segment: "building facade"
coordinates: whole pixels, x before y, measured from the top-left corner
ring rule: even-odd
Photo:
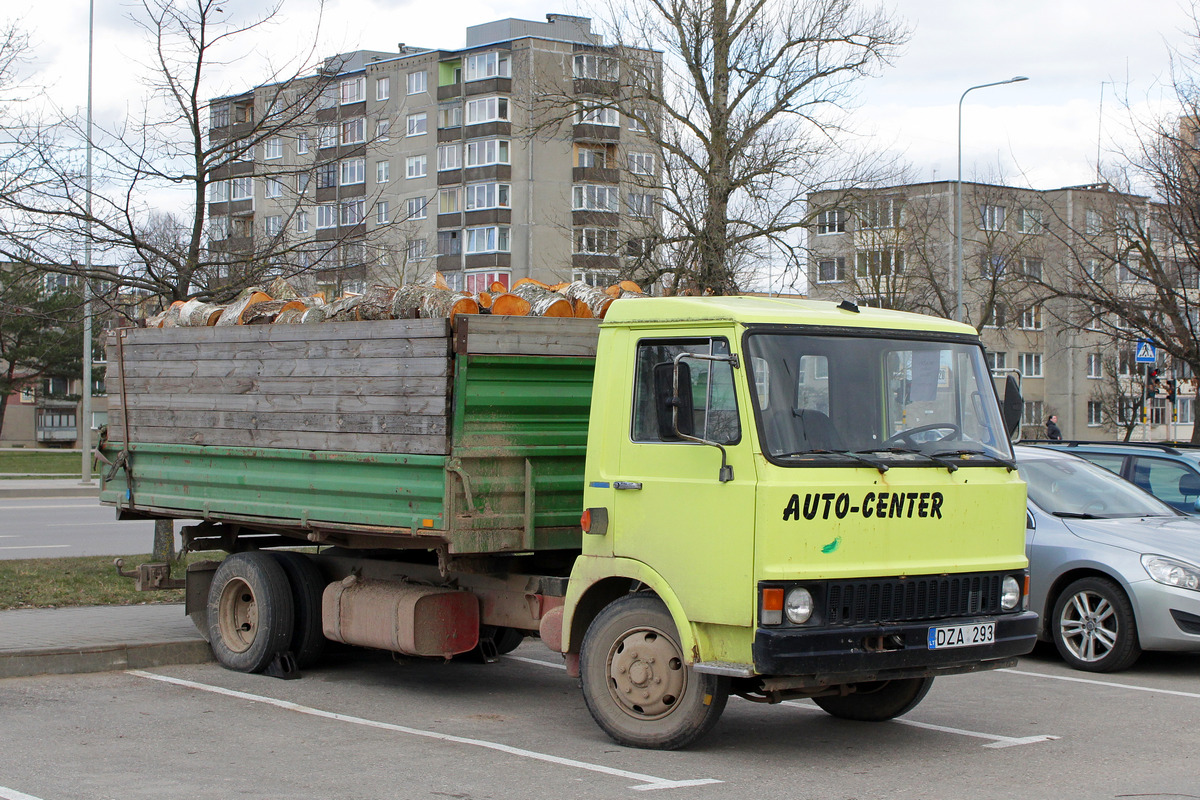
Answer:
[[[1194,421],[1195,380],[1185,365],[1160,360],[1151,366],[1137,363],[1137,338],[1116,315],[1061,291],[1086,284],[1108,297],[1152,298],[1152,289],[1134,260],[1137,250],[1127,241],[1134,230],[1153,236],[1156,207],[1144,197],[1120,193],[1103,184],[1043,190],[964,182],[961,187],[961,257],[955,223],[959,201],[954,180],[845,192],[825,192],[809,196],[813,219],[809,232],[808,286],[811,297],[855,302],[955,318],[961,284],[961,311],[957,316],[980,331],[995,376],[1019,375],[1025,401],[1022,437],[1044,438],[1046,418],[1054,414],[1065,439],[1122,439],[1131,424],[1133,440],[1189,439]],[[1146,382],[1156,373],[1160,380],[1155,386]]]
[[[528,276],[550,283],[575,280],[608,285],[654,226],[657,191],[645,187],[658,166],[642,119],[616,111],[634,85],[628,52],[618,53],[590,33],[590,19],[551,14],[545,23],[511,19],[468,27],[466,48],[450,51],[401,46],[396,52],[357,51],[327,59],[323,70],[301,86],[268,85],[211,103],[211,143],[231,148],[236,156],[212,172],[208,213],[211,247],[244,254],[272,242],[279,271],[330,297],[377,283],[401,285],[440,271],[452,287],[476,292]],[[313,94],[312,106],[284,127],[268,131],[254,125],[307,91]],[[657,55],[637,50],[637,62],[657,69]]]

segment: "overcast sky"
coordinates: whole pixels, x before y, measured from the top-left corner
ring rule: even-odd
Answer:
[[[1094,181],[1098,135],[1107,151],[1126,129],[1119,99],[1127,95],[1141,109],[1169,82],[1168,46],[1187,47],[1189,16],[1182,0],[982,0],[902,0],[894,10],[914,28],[911,42],[893,67],[862,84],[857,127],[875,136],[875,143],[898,151],[921,179],[953,179],[956,175],[958,98],[967,87],[1024,74],[1030,81],[971,92],[963,108],[963,176],[1048,188]],[[463,46],[465,26],[507,17],[544,20],[546,12],[585,13],[574,0],[560,4],[514,0],[505,3],[470,0],[378,2],[371,0],[329,0],[324,10],[318,56],[354,49],[394,50],[398,42],[447,49]],[[40,2],[20,18],[34,38],[34,57],[48,96],[64,107],[83,105],[86,96],[87,0]],[[95,110],[98,121],[117,118],[142,92],[135,79],[145,38],[129,23],[130,3],[96,0]],[[264,79],[268,63],[288,57],[311,36],[318,17],[316,0],[285,0],[280,21],[244,51],[240,72],[211,87],[210,96],[239,91]],[[242,15],[267,4],[261,0],[230,0],[230,12]],[[1103,126],[1100,117],[1102,83],[1103,87]]]

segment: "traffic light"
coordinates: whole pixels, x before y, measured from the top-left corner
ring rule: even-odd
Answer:
[[[1169,402],[1174,403],[1176,399],[1177,387],[1177,381],[1174,379],[1170,379],[1166,382],[1167,386],[1167,398]]]
[[[1150,369],[1148,373],[1148,390],[1151,395],[1157,392],[1159,387],[1159,370],[1155,368],[1156,369]]]

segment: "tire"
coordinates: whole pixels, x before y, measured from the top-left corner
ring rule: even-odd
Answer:
[[[1108,578],[1088,577],[1071,583],[1055,602],[1050,625],[1054,643],[1064,661],[1074,669],[1095,672],[1112,672],[1127,669],[1138,659],[1141,653],[1132,605],[1120,586]]]
[[[312,559],[303,554],[289,551],[273,551],[271,554],[284,570],[290,587],[294,611],[294,622],[288,648],[293,653],[298,669],[304,669],[316,663],[324,653],[326,642],[322,626],[322,597],[326,582],[323,575]]]
[[[675,624],[664,603],[655,595],[641,593],[626,596],[605,607],[590,624],[582,642],[580,663],[581,681],[586,705],[598,725],[617,743],[632,747],[670,750],[687,746],[706,734],[718,720],[728,700],[729,678],[696,672],[686,665]]]
[[[293,630],[294,616],[292,595],[284,569],[269,553],[257,551],[229,555],[215,573],[208,597],[209,641],[217,661],[231,670],[250,673],[262,671],[278,654],[288,650]]]
[[[813,702],[832,716],[852,721],[879,722],[886,721],[902,715],[912,710],[923,700],[933,684],[933,677],[858,683],[854,692],[846,695],[813,697]]]

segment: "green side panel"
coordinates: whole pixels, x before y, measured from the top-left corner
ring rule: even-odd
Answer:
[[[407,455],[166,444],[132,444],[130,458],[133,483],[133,503],[136,508],[175,512],[179,518],[220,518],[222,514],[262,518],[266,524],[304,527],[310,522],[423,529],[445,529],[445,456]],[[102,482],[100,502],[128,508],[125,471],[119,469],[111,481]],[[121,451],[121,443],[108,443],[103,452],[112,461]]]
[[[451,468],[459,468],[461,480],[451,478],[455,509],[463,512],[455,524],[465,528],[517,528],[525,531],[525,545],[530,548],[580,547],[579,519],[582,512],[584,466],[595,359],[582,357],[469,355],[456,358]],[[466,484],[471,491],[471,505],[466,500]]]

